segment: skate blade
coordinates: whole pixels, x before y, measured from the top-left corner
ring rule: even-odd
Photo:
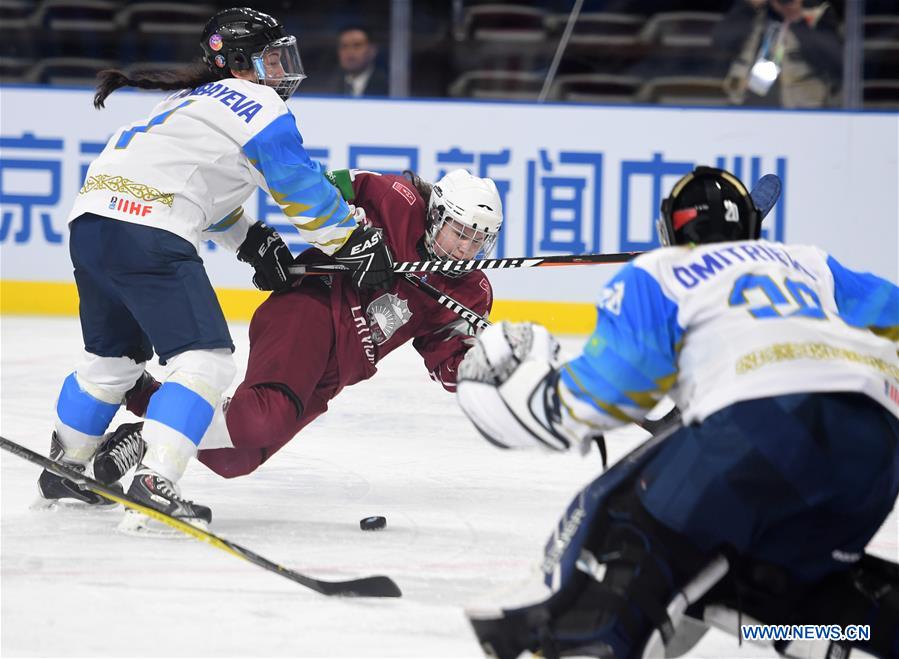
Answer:
[[[106,504],[90,504],[74,499],[47,499],[39,494],[36,498],[29,506],[29,510],[36,511],[45,511],[49,512],[61,510],[66,511],[89,511],[106,512],[119,509],[119,504],[115,502],[109,502]]]
[[[184,533],[174,528],[134,510],[127,509],[125,514],[117,529],[121,534],[143,537],[186,537]],[[208,525],[205,521],[196,519],[190,520],[183,521],[203,531],[208,531]]]

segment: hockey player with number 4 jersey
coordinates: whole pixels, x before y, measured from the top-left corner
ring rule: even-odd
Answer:
[[[255,312],[249,328],[250,349],[245,379],[216,412],[211,425],[200,443],[199,460],[218,474],[229,478],[251,473],[322,413],[343,388],[375,375],[378,361],[409,340],[422,357],[431,378],[451,392],[455,392],[457,368],[474,339],[470,324],[400,277],[375,290],[358,290],[343,273],[330,276],[308,276],[291,289],[271,295]],[[391,253],[403,261],[438,259],[466,259],[489,255],[503,221],[501,200],[493,180],[476,177],[464,170],[453,170],[431,186],[409,171],[403,176],[341,170],[333,178],[347,199],[365,211],[366,221],[381,231]],[[116,481],[137,459],[142,448],[141,424],[125,424],[113,433],[95,460],[95,470],[105,482]],[[481,315],[488,316],[492,303],[492,290],[484,272],[474,271],[459,275],[429,274],[426,281]],[[141,389],[129,395],[128,408],[140,417],[158,394],[155,382],[148,376]],[[303,252],[297,261],[308,264],[321,263],[325,257],[318,249]]]
[[[503,659],[539,649],[548,657],[570,655],[618,658],[672,655],[689,647],[680,624],[684,614],[721,622],[723,610],[736,611],[729,629],[739,635],[738,616],[746,623],[872,625],[870,639],[832,639],[826,657],[845,657],[851,644],[879,657],[899,657],[899,565],[864,554],[866,545],[893,509],[899,489],[899,288],[877,276],[853,272],[818,248],[759,240],[761,213],[743,184],[728,172],[701,166],[679,181],[661,207],[660,233],[664,247],[638,257],[615,276],[599,296],[597,327],[579,356],[561,363],[556,342],[540,325],[502,323],[486,329],[459,368],[458,402],[489,441],[507,447],[539,446],[561,451],[605,430],[640,419],[667,393],[682,411],[683,426],[651,439],[576,496],[547,546],[543,569],[552,597],[528,608],[471,614],[473,626],[485,648]]]
[[[146,413],[145,437],[149,448],[127,492],[142,503],[201,526],[212,518],[209,508],[181,499],[176,485],[212,418],[214,407],[234,376],[233,345],[225,319],[196,249],[201,239],[214,239],[255,268],[254,283],[267,290],[289,288],[291,255],[272,229],[250,219],[241,206],[257,188],[268,190],[305,239],[324,254],[352,268],[351,282],[360,287],[378,286],[387,279],[391,256],[375,230],[364,224],[364,211],[347,205],[305,150],[293,116],[285,103],[304,77],[295,39],[271,16],[246,8],[223,10],[208,20],[201,37],[204,65],[179,71],[129,77],[115,70],[101,72],[94,104],[100,109],[111,92],[124,86],[178,91],[161,102],[147,119],[118,129],[90,168],[70,214],[70,249],[79,296],[86,360],[63,382],[50,455],[81,471],[91,461],[112,418],[155,351],[172,369]],[[38,481],[41,505],[52,505],[62,500],[102,506],[107,500],[45,470]],[[141,523],[142,516],[129,511],[122,525],[125,531]],[[294,339],[302,340],[304,328],[299,324]]]

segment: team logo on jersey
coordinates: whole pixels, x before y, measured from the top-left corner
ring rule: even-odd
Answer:
[[[223,45],[223,40],[220,34],[215,33],[209,37],[208,43],[210,48],[214,51],[218,51],[222,49]]]
[[[895,404],[899,407],[899,389],[895,386],[888,380],[884,380],[884,392],[887,398],[888,398]]]
[[[142,204],[122,197],[112,196],[108,205],[109,209],[123,213],[145,217],[153,212],[153,206],[150,204]]]
[[[401,326],[408,322],[412,315],[408,307],[407,301],[390,292],[375,299],[368,305],[366,312],[374,341],[379,345],[388,341]]]

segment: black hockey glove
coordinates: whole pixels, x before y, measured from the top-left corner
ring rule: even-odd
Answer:
[[[294,260],[292,255],[277,231],[261,222],[256,222],[249,230],[245,239],[238,249],[237,257],[240,261],[250,264],[254,269],[253,283],[259,290],[270,291],[278,291],[287,289],[297,277],[289,274],[289,266],[293,265]]]
[[[359,288],[376,288],[389,286],[394,279],[393,266],[394,262],[380,229],[369,227],[359,226],[350,236],[347,242],[332,256],[337,262],[346,266],[352,271],[350,275],[355,286]]]

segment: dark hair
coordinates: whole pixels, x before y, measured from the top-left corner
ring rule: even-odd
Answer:
[[[98,109],[105,107],[105,99],[114,91],[120,88],[128,86],[143,89],[174,90],[191,89],[201,85],[222,79],[221,75],[210,70],[205,64],[196,63],[177,70],[164,70],[136,74],[130,77],[122,71],[115,69],[108,69],[100,71],[97,75],[98,81],[94,98],[94,106]]]
[[[362,32],[370,43],[374,43],[373,34],[369,26],[358,22],[350,22],[342,24],[337,34],[338,39],[347,32],[354,31],[358,31]]]
[[[409,180],[419,193],[424,201],[427,207],[429,200],[433,186],[411,170],[403,170],[403,175]]]

